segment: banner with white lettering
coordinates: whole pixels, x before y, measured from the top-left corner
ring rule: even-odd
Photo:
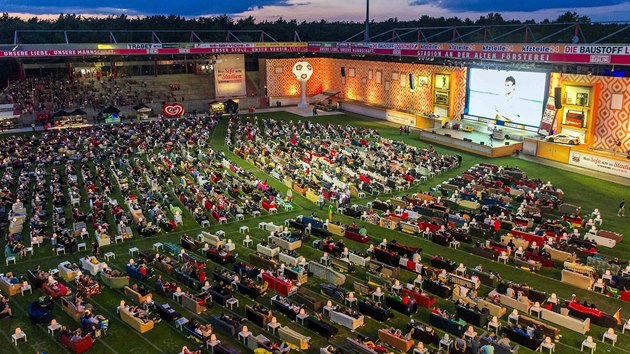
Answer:
[[[234,97],[239,97],[246,96],[246,91],[245,60],[243,54],[230,54],[228,55],[221,55],[215,66],[215,92],[217,98]]]
[[[569,164],[601,172],[623,177],[630,178],[630,161],[617,160],[599,156],[586,153],[582,151],[576,151],[572,150],[570,154]]]
[[[543,136],[547,136],[551,134],[557,111],[555,104],[555,99],[556,98],[549,96],[544,110],[542,119],[538,130],[538,134]]]

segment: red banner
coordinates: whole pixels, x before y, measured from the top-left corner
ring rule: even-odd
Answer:
[[[183,115],[185,110],[183,105],[181,104],[175,103],[177,104],[166,104],[162,106],[162,111],[165,116],[170,117],[179,117]]]

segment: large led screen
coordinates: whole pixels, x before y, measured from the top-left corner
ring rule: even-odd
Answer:
[[[538,127],[542,117],[548,85],[549,72],[539,72],[508,70],[494,70],[470,67],[468,71],[466,114],[473,117],[495,120],[497,124],[517,128],[529,129]]]

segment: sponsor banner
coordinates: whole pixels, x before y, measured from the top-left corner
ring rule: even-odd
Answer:
[[[390,111],[386,111],[385,114],[385,119],[388,121],[398,124],[412,126],[416,127],[416,119],[414,115],[404,113],[400,112]]]
[[[540,135],[546,136],[550,135],[557,112],[555,104],[555,97],[549,96],[546,104],[538,131],[539,136]]]
[[[179,117],[183,115],[185,110],[183,105],[178,103],[174,104],[164,104],[162,107],[162,111],[165,116],[170,117]]]
[[[630,178],[630,161],[617,160],[599,156],[580,151],[572,150],[570,154],[569,163],[571,165],[577,166],[622,177]]]
[[[215,91],[216,97],[239,97],[247,95],[246,94],[245,59],[243,54],[234,54],[221,56],[222,60],[217,62],[215,65]]]
[[[162,44],[156,43],[127,43],[126,46],[127,49],[153,49],[162,48]]]

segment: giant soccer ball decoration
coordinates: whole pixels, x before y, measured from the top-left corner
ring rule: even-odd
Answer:
[[[298,104],[298,108],[306,108],[309,106],[306,102],[306,83],[311,77],[313,73],[313,68],[311,64],[307,62],[302,61],[294,64],[292,71],[295,77],[300,83],[300,103]]]
[[[294,75],[298,81],[308,81],[311,77],[313,73],[313,68],[311,64],[307,62],[297,62],[293,67],[292,71]]]

